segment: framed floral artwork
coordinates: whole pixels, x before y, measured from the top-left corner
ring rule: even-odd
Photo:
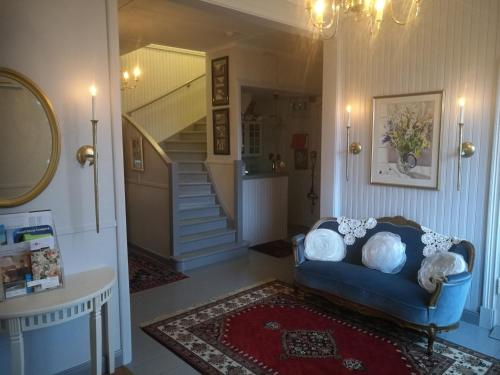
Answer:
[[[443,91],[421,93],[373,97],[373,122],[372,143],[371,184],[380,184],[433,189],[439,189],[440,140],[443,103]]]
[[[213,153],[216,155],[230,155],[230,139],[229,116],[229,108],[213,110],[213,137],[214,149]]]
[[[229,105],[229,61],[228,56],[217,58],[218,59],[213,59],[211,63],[212,83],[212,106],[220,106]]]

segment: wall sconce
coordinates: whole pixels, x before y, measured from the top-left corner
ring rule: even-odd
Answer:
[[[130,81],[130,75],[128,71],[126,69],[122,74],[122,79],[121,90],[123,91],[127,89],[135,89],[139,80],[141,73],[141,71],[139,67],[135,67],[132,73],[133,75],[133,83],[131,86]]]
[[[91,121],[92,131],[93,145],[82,145],[77,151],[76,157],[82,168],[88,163],[89,166],[93,166],[94,182],[94,201],[95,207],[96,227],[96,231],[98,234],[100,230],[99,215],[99,204],[98,163],[97,140],[97,126],[98,120],[95,119],[95,100],[97,93],[97,89],[93,84],[89,89],[92,99],[92,117]]]
[[[361,152],[362,148],[361,144],[358,142],[350,142],[351,117],[352,108],[349,104],[346,108],[346,112],[348,113],[348,117],[346,129],[346,144],[347,148],[346,159],[346,181],[349,181],[349,154],[357,155]]]
[[[461,176],[462,162],[462,158],[470,158],[475,152],[475,147],[473,143],[469,142],[464,142],[463,139],[464,115],[465,99],[466,98],[462,97],[458,99],[459,113],[459,119],[458,123],[459,129],[458,143],[459,145],[457,159],[458,157],[458,164],[457,173],[458,171],[457,180],[457,191],[460,191],[461,187]]]

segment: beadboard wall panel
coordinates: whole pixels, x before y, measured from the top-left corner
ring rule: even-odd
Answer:
[[[471,291],[466,309],[477,311],[481,303],[485,233],[492,130],[494,125],[495,84],[497,62],[500,56],[500,2],[496,0],[442,0],[422,2],[421,16],[405,29],[386,20],[378,35],[371,38],[362,23],[344,23],[339,39],[325,42],[325,65],[329,64],[328,56],[335,56],[336,71],[325,70],[324,81],[325,97],[334,98],[338,114],[335,123],[337,136],[345,137],[344,109],[349,102],[352,106],[352,140],[363,144],[362,154],[349,158],[350,181],[345,180],[345,141],[340,142],[342,148],[331,153],[337,158],[333,166],[342,166],[342,177],[333,182],[333,190],[341,193],[341,206],[334,209],[335,213],[355,217],[402,215],[440,232],[467,239],[475,245],[477,254]],[[444,101],[441,136],[440,191],[374,185],[370,184],[372,117],[372,96],[432,91],[444,89]],[[461,192],[456,191],[458,133],[457,118],[457,99],[460,95],[466,97],[464,139],[476,144],[476,154],[463,162],[463,179]],[[323,134],[332,134],[324,129]],[[329,126],[323,119],[323,126]]]
[[[179,132],[185,128],[206,116],[206,79],[203,77],[177,91],[133,113],[132,116],[137,123],[141,124],[148,133],[158,142],[162,141]]]
[[[151,45],[121,56],[122,70],[127,70],[131,73],[135,66],[140,66],[142,74],[136,88],[122,91],[123,112],[126,113],[154,100],[196,78],[206,73],[205,53]],[[143,108],[133,112],[131,116],[152,135],[157,142],[162,141],[202,118],[206,116],[206,79],[203,77],[159,100]]]
[[[121,56],[122,71],[128,70],[131,76],[134,67],[139,66],[142,72],[139,83],[136,88],[122,91],[122,110],[125,114],[132,109],[140,106],[187,82],[192,79],[205,73],[205,58],[204,53],[193,52],[172,48],[165,48],[152,46],[148,46]]]
[[[287,238],[288,182],[288,176],[279,177],[261,178],[243,180],[243,212],[242,216],[243,222],[243,239],[250,242],[250,246]]]

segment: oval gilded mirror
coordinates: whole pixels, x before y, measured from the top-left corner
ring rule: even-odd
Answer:
[[[51,104],[41,90],[30,79],[15,71],[0,67],[0,207],[10,207],[23,204],[33,199],[41,193],[50,182],[56,170],[59,159],[60,149],[59,133],[55,116]]]

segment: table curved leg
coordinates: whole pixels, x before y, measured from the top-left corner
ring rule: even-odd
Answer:
[[[20,319],[16,318],[14,319],[9,319],[7,323],[8,331],[10,340],[11,352],[11,371],[13,375],[24,375],[24,349],[23,332],[22,332]]]
[[[110,310],[110,302],[109,300],[103,305],[105,322],[104,329],[106,330],[104,331],[105,339],[105,353],[107,358],[108,370],[109,374],[114,374],[115,370],[115,361],[113,339],[111,329],[111,324],[112,318]]]
[[[98,296],[93,298],[93,309],[91,313],[90,322],[90,326],[91,338],[90,342],[91,346],[91,371],[92,375],[102,375],[102,324],[101,303],[100,296]]]

